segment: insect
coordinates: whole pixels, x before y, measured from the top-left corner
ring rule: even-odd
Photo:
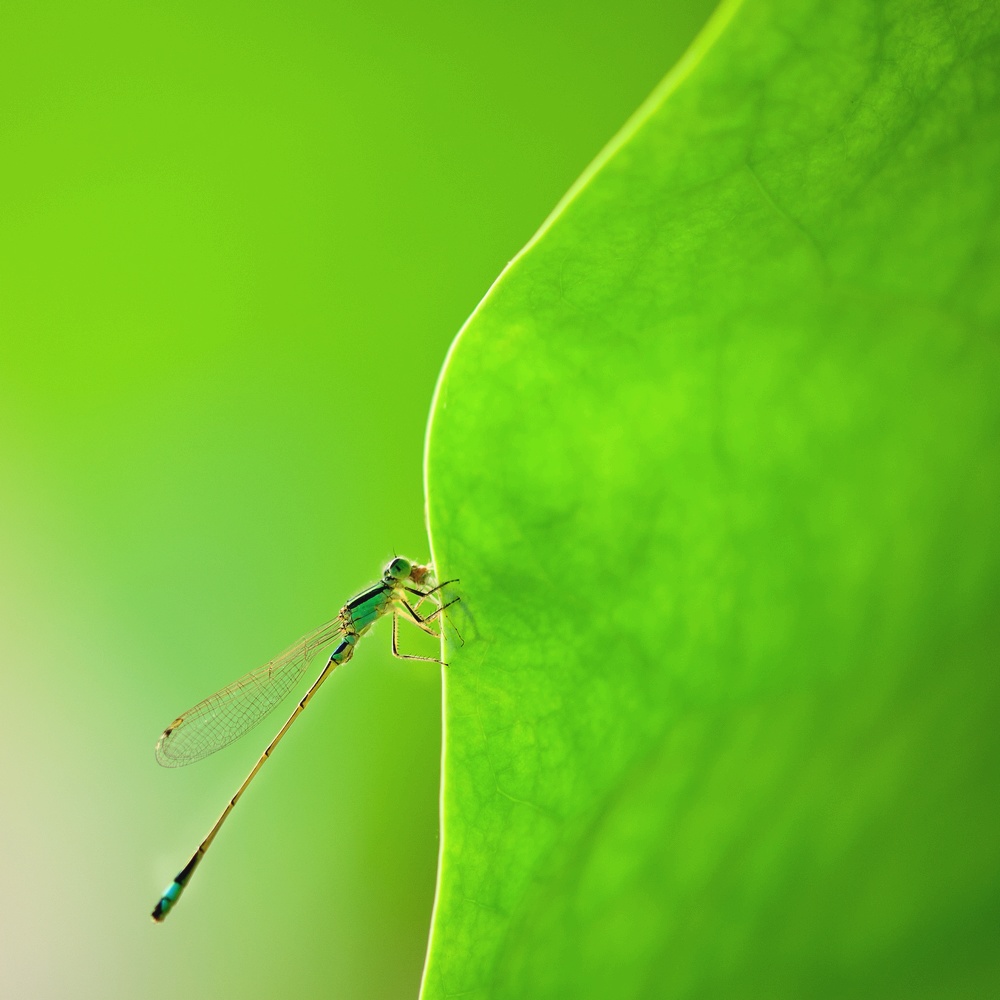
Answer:
[[[155,748],[156,760],[165,767],[179,767],[195,762],[237,740],[264,719],[291,690],[317,653],[336,643],[322,671],[253,767],[197,850],[161,896],[152,913],[153,921],[161,922],[176,903],[224,823],[256,774],[334,668],[349,661],[359,640],[384,614],[392,614],[392,653],[399,658],[444,663],[434,658],[399,653],[398,644],[398,620],[402,616],[433,636],[439,635],[429,624],[460,598],[445,602],[440,595],[443,587],[458,580],[436,583],[432,568],[398,556],[387,565],[380,581],[347,602],[335,618],[302,637],[280,655],[213,694],[178,717],[164,730]],[[436,606],[432,612],[422,616],[420,608],[426,600]]]

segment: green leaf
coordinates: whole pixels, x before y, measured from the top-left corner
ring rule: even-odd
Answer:
[[[1000,978],[1000,688],[998,684],[1000,320],[1000,27],[994,3],[752,0],[724,4],[690,52],[493,287],[455,343],[440,384],[428,439],[427,486],[434,555],[443,577],[461,577],[460,634],[447,642],[442,863],[423,998],[986,996]]]

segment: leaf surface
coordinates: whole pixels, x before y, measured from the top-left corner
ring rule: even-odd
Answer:
[[[428,438],[427,490],[434,555],[442,578],[460,577],[463,600],[447,645],[442,868],[422,998],[983,996],[1000,972],[995,930],[1000,913],[998,603],[1000,588],[998,401],[1000,102],[997,6],[975,3],[751,0],[723,4],[692,49],[492,288],[456,341],[440,383]]]

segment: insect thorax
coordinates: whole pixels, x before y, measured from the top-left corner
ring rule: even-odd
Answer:
[[[361,635],[371,627],[378,618],[388,610],[395,596],[396,588],[384,582],[372,587],[356,597],[342,608],[340,614],[345,630],[348,634]]]

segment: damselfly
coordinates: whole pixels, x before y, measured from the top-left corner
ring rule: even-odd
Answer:
[[[444,602],[439,595],[443,587],[458,580],[435,583],[432,568],[398,556],[386,566],[381,580],[346,603],[335,618],[306,635],[279,656],[212,695],[175,719],[163,732],[154,750],[159,764],[172,768],[195,762],[237,740],[264,719],[292,689],[317,653],[337,643],[320,674],[266,749],[187,864],[168,887],[152,912],[153,921],[162,921],[178,899],[227,818],[268,757],[333,669],[351,659],[358,640],[386,613],[392,614],[392,653],[399,658],[443,662],[432,657],[401,654],[398,648],[398,620],[402,616],[433,636],[439,634],[428,624],[459,598]],[[436,609],[425,616],[419,611],[423,603],[430,600]]]

